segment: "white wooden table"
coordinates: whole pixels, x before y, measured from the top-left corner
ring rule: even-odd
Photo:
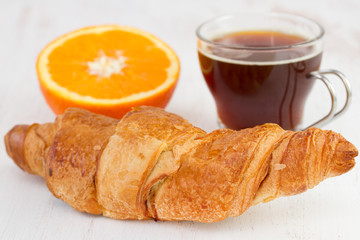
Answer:
[[[321,65],[325,68],[336,68],[346,73],[352,83],[354,95],[352,105],[346,114],[324,127],[339,132],[358,147],[360,146],[360,1],[352,0],[333,1],[328,0],[276,1],[205,0],[201,1],[127,1],[123,0],[103,1],[77,0],[53,1],[0,0],[0,136],[4,136],[14,124],[52,121],[55,117],[46,104],[39,90],[35,69],[35,63],[38,53],[49,41],[62,34],[80,27],[98,24],[111,23],[133,26],[150,32],[167,42],[177,53],[180,58],[182,69],[178,86],[167,110],[178,114],[186,118],[195,125],[209,131],[217,128],[215,106],[199,70],[196,49],[195,29],[203,21],[214,16],[232,12],[251,10],[258,11],[278,11],[302,14],[318,21],[326,28],[324,61]],[[3,141],[0,145],[0,239],[236,239],[360,239],[360,163],[348,174],[327,180],[314,189],[297,196],[278,199],[268,204],[252,207],[241,216],[213,224],[204,224],[188,222],[119,221],[77,212],[60,200],[56,199],[47,189],[44,181],[39,177],[26,174],[19,169],[6,154]],[[312,94],[306,117],[309,121],[319,115],[319,109],[326,109],[327,92],[316,85],[317,94]]]

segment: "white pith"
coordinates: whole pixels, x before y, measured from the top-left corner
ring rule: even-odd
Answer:
[[[122,55],[122,51],[117,51],[116,54],[116,58],[110,57],[106,55],[103,51],[99,51],[98,57],[96,58],[92,61],[87,62],[88,67],[88,71],[90,75],[96,75],[103,79],[103,77],[107,78],[114,74],[122,74],[121,70],[125,67],[126,67],[126,63],[125,63],[127,58]]]

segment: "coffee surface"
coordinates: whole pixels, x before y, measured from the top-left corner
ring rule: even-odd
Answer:
[[[215,42],[233,46],[236,47],[276,47],[287,46],[305,42],[306,40],[303,36],[293,35],[272,31],[245,31],[243,32],[237,32],[226,35],[220,38],[215,38],[213,41]]]

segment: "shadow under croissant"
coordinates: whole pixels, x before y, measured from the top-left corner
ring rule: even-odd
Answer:
[[[298,194],[314,187],[326,178],[340,175],[350,170],[355,164],[354,158],[358,153],[357,149],[338,133],[312,128],[302,132],[285,131],[276,124],[268,124],[238,131],[226,129],[216,130],[208,134],[179,116],[154,107],[140,107],[132,110],[121,121],[75,108],[69,109],[52,123],[15,126],[4,138],[8,154],[20,168],[27,172],[43,176],[50,191],[78,211],[98,214],[117,219],[149,219],[208,222],[218,222],[230,216],[240,216],[251,206],[283,196]]]

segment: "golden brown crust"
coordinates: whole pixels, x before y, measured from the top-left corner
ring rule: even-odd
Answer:
[[[339,134],[314,128],[301,132],[286,131],[273,123],[238,131],[223,129],[208,134],[177,115],[169,113],[159,108],[147,107],[139,107],[130,112],[120,121],[78,109],[70,109],[58,117],[55,124],[24,126],[15,127],[5,137],[6,148],[10,157],[25,171],[45,176],[48,187],[56,197],[61,198],[77,210],[106,216],[117,219],[138,219],[187,220],[206,222],[213,222],[222,220],[229,216],[238,216],[252,205],[273,200],[278,197],[297,194],[315,186],[326,178],[342,174],[350,170],[355,164],[354,158],[358,153],[357,149]],[[45,157],[45,167],[42,161]]]
[[[260,187],[252,204],[254,205],[263,202],[268,202],[278,197],[299,194],[314,187],[327,178],[342,174],[354,167],[355,163],[354,157],[358,154],[357,150],[351,143],[347,141],[339,134],[329,131],[325,131],[315,128],[310,128],[305,131],[299,132],[287,132],[282,139],[280,139],[272,152],[271,157],[269,172]]]
[[[4,140],[7,153],[14,161],[18,167],[22,169],[22,170],[31,174],[35,174],[34,173],[31,169],[24,155],[24,145],[25,137],[30,126],[31,125],[16,125],[5,135]]]
[[[146,202],[151,188],[154,184],[177,170],[179,166],[172,158],[174,154],[172,149],[176,146],[181,146],[185,143],[205,134],[205,132],[193,126],[185,120],[178,116],[156,108],[138,107],[126,115],[117,125],[115,134],[111,137],[99,161],[96,178],[96,183],[98,187],[97,195],[99,202],[106,211],[106,215],[118,218],[119,217],[129,219],[145,219],[151,217],[147,210]],[[164,164],[164,156],[166,156],[166,164]]]
[[[191,147],[180,158],[181,166],[177,173],[165,180],[157,190],[151,204],[156,210],[156,218],[163,220],[189,220],[205,222],[213,222],[222,220],[229,216],[238,216],[249,207],[255,193],[262,180],[266,176],[268,165],[268,156],[273,144],[284,131],[276,125],[269,124],[250,129],[247,129],[239,132],[230,130],[218,130],[211,133],[190,143]]]
[[[287,133],[277,125],[273,124],[266,124],[261,126],[244,130],[243,133],[246,139],[252,139],[248,145],[253,145],[252,152],[248,150],[252,147],[241,146],[245,150],[238,150],[243,152],[248,151],[248,164],[246,170],[242,175],[242,179],[237,188],[238,189],[233,202],[231,210],[229,213],[230,216],[237,216],[243,213],[250,206],[257,191],[261,183],[267,175],[269,169],[269,165],[271,160],[270,156],[276,145],[276,143]],[[255,136],[260,135],[261,137],[257,136],[258,141],[254,142]],[[254,130],[258,128],[255,132]]]
[[[96,163],[98,155],[101,151],[103,145],[114,132],[118,120],[91,113],[87,111],[78,109],[68,109],[63,115],[57,118],[56,123],[56,133],[54,137],[53,143],[46,156],[45,177],[49,190],[57,197],[63,200],[79,211],[83,211],[95,214],[101,214],[102,210],[97,201],[94,181],[96,169]]]
[[[48,123],[44,124],[34,124],[30,126],[27,132],[27,135],[24,141],[24,155],[27,162],[33,173],[40,176],[45,177],[45,158],[46,152],[51,145],[54,137],[55,131],[55,125],[52,123]]]
[[[137,206],[137,198],[145,180],[155,164],[160,154],[166,145],[155,138],[138,136],[130,133],[118,132],[111,137],[99,161],[96,177],[97,195],[98,201],[104,209],[122,214],[123,216],[128,215],[126,218],[135,218],[142,219],[145,217],[139,210]]]

